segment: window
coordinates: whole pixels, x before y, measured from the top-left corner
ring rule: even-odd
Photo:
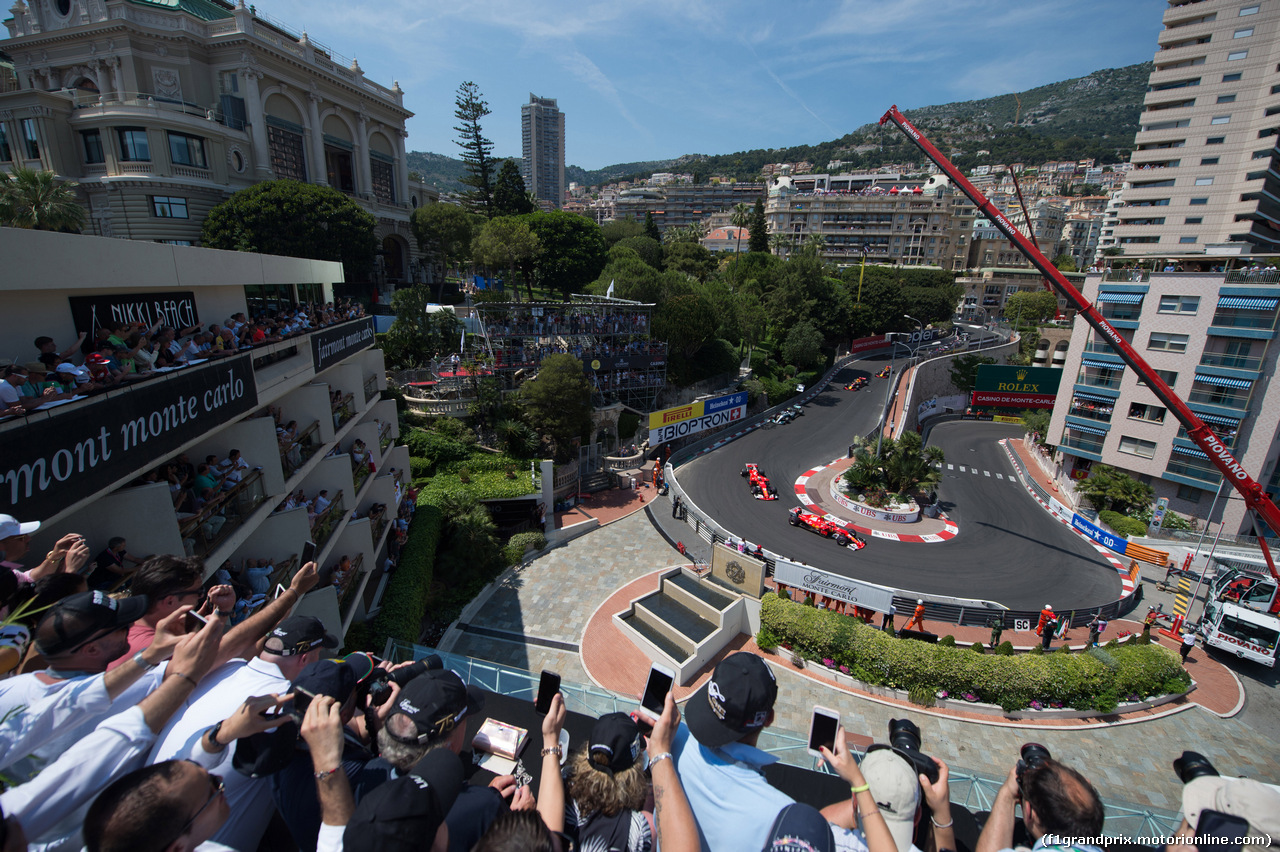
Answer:
[[[1170,187],[1175,185],[1175,179],[1165,179],[1167,180],[1145,181],[1133,181],[1131,185],[1135,188],[1153,188]]]
[[[199,168],[208,168],[202,138],[173,132],[169,132],[168,137],[171,162],[175,165],[181,165]]]
[[[1280,129],[1274,128],[1267,128],[1258,132],[1258,137],[1259,139],[1277,135],[1277,133],[1280,133]]]
[[[1247,50],[1243,51],[1237,51],[1228,54],[1227,59],[1229,61],[1233,61],[1242,60],[1246,58],[1248,54]]]
[[[1211,118],[1211,125],[1224,125],[1230,123],[1230,115],[1224,115],[1220,116],[1215,116]]]
[[[1179,238],[1179,244],[1194,244],[1198,242],[1198,237],[1194,236],[1183,236]]]
[[[1163,199],[1154,199],[1130,202],[1127,206],[1132,208],[1133,207],[1164,206],[1168,206],[1170,202],[1170,199],[1167,198]]]
[[[1197,197],[1189,199],[1189,204],[1194,206],[1195,205],[1207,205],[1209,199],[1206,197]]]
[[[1245,179],[1248,181],[1265,179],[1267,171],[1254,171],[1246,174]]]
[[[354,176],[353,157],[350,150],[332,145],[326,144],[324,148],[327,179],[330,185],[340,191],[348,193],[354,193]]]
[[[1167,409],[1161,406],[1151,404],[1131,403],[1128,415],[1129,419],[1133,419],[1142,420],[1155,423],[1163,423],[1166,415]]]
[[[1170,388],[1174,388],[1177,378],[1177,372],[1165,370],[1155,370],[1156,375]],[[1139,379],[1138,386],[1142,387],[1147,386],[1145,382]]]
[[[1242,73],[1237,72],[1237,73],[1223,75],[1222,82],[1234,82],[1242,80]]]
[[[1210,137],[1206,139],[1206,145],[1221,144],[1225,144],[1225,139],[1224,135],[1219,137]]]
[[[81,131],[83,143],[85,160],[85,164],[98,164],[105,163],[105,158],[101,138],[100,130]]]
[[[1176,313],[1193,314],[1197,312],[1200,298],[1196,296],[1189,296],[1169,295],[1160,297],[1158,312],[1163,313]]]
[[[1221,95],[1216,99],[1216,103],[1221,104],[1228,103],[1232,103],[1236,101],[1237,95],[1235,94],[1230,94],[1226,95]]]
[[[1201,78],[1189,78],[1160,84],[1152,85],[1149,88],[1150,91],[1163,91],[1186,87],[1197,86],[1201,83]]]
[[[180,246],[192,246],[193,244],[191,240],[159,239],[154,241],[157,243]]]
[[[1217,157],[1207,157],[1201,159],[1200,164],[1201,166],[1210,165],[1214,165],[1219,164],[1221,158]]]
[[[25,150],[27,159],[40,159],[40,151],[36,123],[34,119],[27,118],[21,120],[21,125]]]
[[[391,203],[395,203],[394,178],[394,169],[393,165],[375,158],[370,159],[370,176],[375,197],[381,201]]]
[[[272,168],[277,178],[283,178],[306,181],[307,174],[302,135],[268,121],[267,134]]]
[[[1189,225],[1194,224],[1203,224],[1203,217],[1186,217],[1184,223]]]
[[[1254,30],[1251,26],[1250,28],[1244,28],[1237,30],[1233,33],[1233,39],[1248,37],[1253,35]]]
[[[1194,503],[1200,502],[1205,492],[1201,489],[1186,485],[1180,485],[1177,492],[1178,499]]]
[[[139,161],[144,162],[151,160],[146,129],[140,128],[121,128],[117,130],[122,160],[133,162]]]
[[[1123,453],[1131,454],[1145,458],[1154,458],[1156,447],[1157,446],[1155,442],[1122,435],[1118,450]]]
[[[1268,158],[1270,157],[1273,149],[1266,149],[1262,150],[1253,152],[1252,157],[1253,160]]]
[[[1159,242],[1159,236],[1135,236],[1133,237],[1123,237],[1118,241],[1122,244],[1153,244]]]
[[[1195,179],[1194,184],[1197,186],[1203,186],[1212,185],[1214,181],[1214,177],[1199,177]]]
[[[188,218],[187,199],[180,197],[174,197],[152,196],[153,215],[158,218],[179,218],[184,219]]]
[[[0,162],[7,162],[13,159],[11,149],[4,124],[0,121]]]
[[[1270,107],[1265,110],[1264,115],[1267,116],[1271,116],[1280,113],[1280,107]]]
[[[1147,131],[1155,131],[1186,127],[1190,126],[1190,119],[1183,119],[1181,120],[1174,120],[1150,123],[1142,126],[1142,130]]]
[[[1149,340],[1148,349],[1172,352],[1185,352],[1189,338],[1188,335],[1162,332],[1152,332]]]
[[[1238,16],[1247,16],[1259,13],[1260,5],[1250,5],[1242,7],[1241,8]]]

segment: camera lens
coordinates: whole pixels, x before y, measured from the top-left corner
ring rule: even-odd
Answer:
[[[1173,767],[1182,783],[1186,784],[1197,778],[1207,776],[1212,777],[1220,775],[1207,758],[1201,754],[1193,751],[1184,750],[1180,757],[1174,760]]]
[[[919,727],[908,719],[891,719],[889,723],[889,739],[892,746],[897,749],[908,751],[919,751],[921,744],[921,736]]]
[[[1030,769],[1040,765],[1045,760],[1052,757],[1048,749],[1042,745],[1037,743],[1026,743],[1021,747],[1020,754],[1022,760]]]

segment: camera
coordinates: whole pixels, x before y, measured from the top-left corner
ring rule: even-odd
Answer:
[[[1174,760],[1173,767],[1181,782],[1186,784],[1198,778],[1207,776],[1212,777],[1220,775],[1206,757],[1194,751],[1184,750],[1179,758]]]
[[[931,758],[920,751],[921,735],[919,727],[908,719],[890,719],[889,724],[889,745],[876,744],[868,748],[868,752],[880,749],[889,748],[909,763],[916,774],[926,776],[932,783],[938,780],[938,766]]]
[[[1041,744],[1035,743],[1025,743],[1020,750],[1020,758],[1016,766],[1016,777],[1019,789],[1023,787],[1024,774],[1027,770],[1037,768],[1046,760],[1052,758],[1049,750]]]
[[[392,695],[391,684],[394,683],[402,687],[410,681],[428,671],[440,669],[444,666],[439,656],[433,654],[406,667],[390,671],[380,665],[372,671],[366,681],[369,706],[376,707],[385,703]]]

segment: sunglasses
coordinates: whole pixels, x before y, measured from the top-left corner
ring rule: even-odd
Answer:
[[[225,786],[223,780],[219,775],[208,773],[200,767],[207,775],[211,790],[210,794],[202,806],[186,821],[175,839],[183,837],[191,828],[195,822],[214,801],[224,792]],[[186,761],[198,767],[200,766],[193,761]]]

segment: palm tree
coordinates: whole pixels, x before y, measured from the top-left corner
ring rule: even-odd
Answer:
[[[18,228],[57,231],[78,231],[85,222],[85,211],[76,200],[73,189],[77,183],[58,181],[53,171],[40,171],[18,166],[10,176],[0,172],[0,224]]]
[[[735,250],[735,255],[740,253],[741,237],[741,230],[749,225],[752,213],[751,207],[743,202],[739,202],[733,209],[730,220],[737,230],[737,244]]]

